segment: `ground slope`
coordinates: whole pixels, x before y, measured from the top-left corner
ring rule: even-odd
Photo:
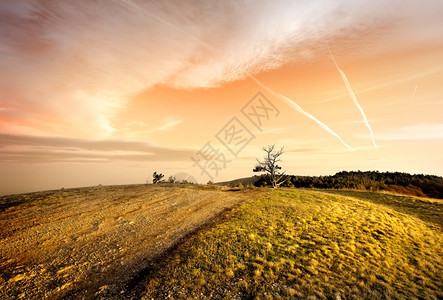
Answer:
[[[147,185],[131,185],[129,186],[107,186],[53,191],[0,197],[0,298],[7,299],[75,298],[114,297],[125,291],[128,283],[148,266],[149,261],[201,226],[225,210],[260,192],[256,191],[227,191],[217,187],[166,185],[159,186]]]
[[[361,192],[329,192],[306,190],[283,189],[273,191],[266,196],[247,201],[227,214],[225,219],[212,227],[201,231],[180,245],[154,270],[146,275],[132,292],[133,298],[156,299],[201,299],[205,298],[248,299],[254,298],[269,299],[443,299],[442,204],[441,200]]]

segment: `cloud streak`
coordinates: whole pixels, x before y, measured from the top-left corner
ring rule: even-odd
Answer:
[[[157,161],[188,161],[195,151],[190,149],[170,148],[157,146],[147,142],[120,140],[101,140],[79,139],[60,137],[51,137],[39,136],[19,135],[0,133],[0,161],[5,162],[24,162],[28,163],[32,162],[36,163],[49,162],[94,162],[101,161],[106,162],[116,160]]]
[[[348,144],[344,142],[342,138],[325,124],[319,120],[311,114],[302,109],[300,106],[289,98],[279,93],[278,93],[265,85],[253,76],[251,75],[249,76],[260,86],[276,97],[280,99],[295,110],[310,119],[317,123],[322,128],[326,131],[334,136],[347,148],[351,150],[352,149]]]
[[[157,131],[163,131],[172,129],[172,128],[177,126],[181,124],[183,122],[180,120],[172,120],[161,126],[157,128]]]
[[[382,133],[378,135],[378,139],[383,140],[443,140],[443,124],[437,124],[423,123],[421,124],[416,124],[408,126],[392,129]]]
[[[413,100],[415,97],[416,92],[418,87],[418,85],[416,85],[413,92],[411,99]]]
[[[345,84],[347,90],[352,100],[355,105],[359,110],[363,118],[363,120],[370,133],[373,146],[377,148],[377,147],[374,136],[373,131],[368,121],[365,113],[363,109],[359,103],[352,88],[348,79],[346,75],[337,64],[336,60],[328,46],[329,53],[333,61]]]
[[[177,88],[198,88],[213,87],[222,83],[246,78],[248,73],[252,74],[277,68],[287,63],[311,58],[316,52],[316,44],[327,37],[334,37],[388,21],[393,14],[402,15],[407,23],[415,24],[415,13],[427,5],[416,7],[410,4],[392,5],[386,9],[383,1],[333,1],[324,6],[323,1],[296,2],[290,1],[187,2],[183,1],[62,1],[24,0],[0,2],[0,104],[18,112],[13,122],[3,122],[0,130],[26,133],[31,128],[38,128],[46,134],[97,137],[110,136],[116,131],[111,119],[125,107],[132,96],[157,84],[163,84]],[[326,29],[319,30],[318,23],[327,20]],[[433,1],[429,9],[438,12]],[[211,45],[218,50],[213,52],[205,45]],[[436,37],[431,31],[428,37]]]

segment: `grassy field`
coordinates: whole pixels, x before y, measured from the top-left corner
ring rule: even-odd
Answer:
[[[147,272],[132,292],[134,298],[158,299],[167,298],[181,299],[222,298],[248,298],[271,299],[285,298],[316,299],[443,299],[443,252],[442,215],[443,201],[431,199],[366,192],[281,189],[270,191],[267,195],[248,200],[227,214],[213,226],[199,232],[183,242],[165,256],[163,260]]]

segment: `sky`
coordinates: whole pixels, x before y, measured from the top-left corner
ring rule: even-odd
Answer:
[[[364,0],[260,1],[160,1],[114,0],[105,1],[4,0],[0,2],[0,194],[4,194],[93,185],[144,183],[151,180],[154,171],[180,178],[194,178],[201,183],[222,181],[254,175],[255,158],[262,156],[261,146],[274,144],[285,149],[281,164],[289,175],[331,175],[343,170],[376,170],[443,175],[443,2],[438,0],[406,1]]]

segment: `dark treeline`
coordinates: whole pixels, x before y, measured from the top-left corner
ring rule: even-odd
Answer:
[[[361,171],[343,171],[331,176],[301,176],[289,175],[287,181],[281,186],[285,187],[308,188],[322,188],[345,189],[352,189],[378,191],[382,190],[417,196],[425,196],[443,199],[443,177],[431,175],[412,175],[407,173],[395,172]],[[258,176],[254,184],[256,186],[268,186],[266,175]]]

